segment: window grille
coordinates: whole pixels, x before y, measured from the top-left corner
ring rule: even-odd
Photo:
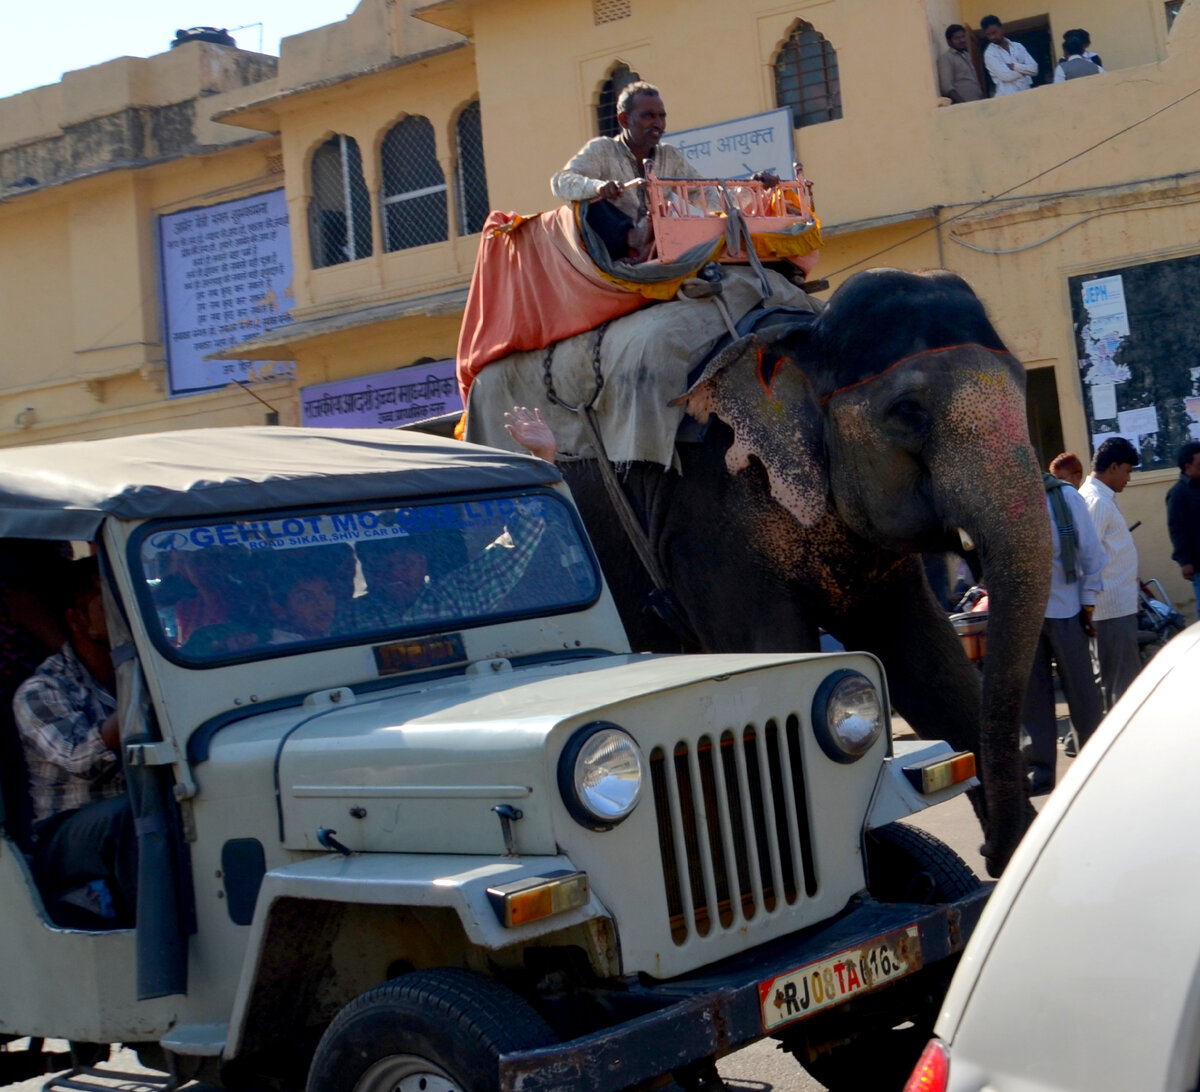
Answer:
[[[626,18],[631,15],[631,0],[592,0],[594,24],[598,25]]]
[[[447,213],[447,187],[442,169],[437,159],[435,134],[431,123],[424,116],[412,115],[401,120],[385,136],[381,149],[383,188],[381,203],[384,222],[384,249],[391,252],[444,241],[448,238]]]
[[[597,135],[615,137],[620,133],[617,117],[617,101],[621,92],[627,85],[640,79],[638,74],[622,63],[617,63],[612,68],[601,89],[596,109],[597,121]]]
[[[777,57],[774,66],[777,105],[791,107],[794,126],[798,128],[840,118],[842,113],[836,52],[830,43],[808,23],[801,21],[795,27]]]
[[[370,256],[372,252],[370,199],[363,175],[361,158],[357,142],[352,138],[338,134],[317,149],[312,162],[312,196],[309,209],[312,262],[314,268],[330,266]]]
[[[456,125],[457,160],[456,177],[458,232],[461,236],[480,232],[489,212],[488,190],[482,140],[480,103],[476,101],[469,104],[460,112]]]

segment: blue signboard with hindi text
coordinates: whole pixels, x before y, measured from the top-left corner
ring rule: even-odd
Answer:
[[[412,365],[391,371],[308,386],[301,390],[302,425],[330,428],[389,428],[433,419],[452,413],[461,413],[463,408],[456,376],[454,358]]]

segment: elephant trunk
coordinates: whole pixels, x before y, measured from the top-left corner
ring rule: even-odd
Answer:
[[[987,393],[992,429],[988,440],[965,448],[960,441],[951,444],[944,459],[927,452],[938,465],[931,466],[933,480],[938,482],[944,516],[971,535],[979,551],[989,597],[988,642],[984,668],[979,753],[983,800],[980,817],[986,834],[983,850],[991,875],[999,875],[1034,815],[1026,794],[1024,765],[1020,753],[1020,730],[1023,701],[1040,632],[1050,585],[1052,546],[1042,477],[1026,429],[1023,374],[995,370]],[[971,396],[960,412],[947,415],[965,430],[973,430],[981,404]],[[1008,428],[995,429],[996,422],[1008,421]],[[973,448],[979,458],[962,457]]]

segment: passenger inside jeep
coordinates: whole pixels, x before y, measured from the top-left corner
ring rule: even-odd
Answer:
[[[179,552],[177,564],[186,581],[186,589],[175,607],[175,624],[178,643],[201,654],[218,650],[233,652],[242,651],[268,641],[273,620],[266,606],[267,597],[261,565],[258,558],[243,545],[215,545],[207,549]]]
[[[352,632],[353,628],[353,600],[356,568],[354,551],[347,542],[327,546],[295,549],[284,552],[267,571],[267,579],[276,626],[271,638],[273,643],[285,643],[325,637],[331,634]]]
[[[0,823],[22,850],[30,851],[32,815],[24,755],[13,717],[12,702],[17,687],[29,677],[47,657],[60,649],[65,638],[58,620],[43,600],[44,593],[57,583],[59,569],[67,563],[62,543],[8,538],[0,541]]]
[[[33,814],[33,869],[55,920],[72,925],[52,904],[59,902],[78,908],[88,918],[99,917],[115,927],[132,923],[136,906],[137,850],[135,827],[120,757],[114,664],[111,656],[96,557],[65,563],[47,592],[53,596],[58,618],[67,637],[59,651],[47,658],[16,690],[12,707],[26,763]]]

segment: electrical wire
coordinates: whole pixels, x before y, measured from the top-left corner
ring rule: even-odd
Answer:
[[[1155,202],[1101,209],[1081,218],[1043,238],[1023,246],[1006,249],[994,249],[978,246],[951,232],[946,235],[949,240],[961,246],[979,253],[995,256],[1011,255],[1034,249],[1045,244],[1090,221],[1104,216],[1137,211],[1148,211],[1163,208],[1166,202]],[[1199,203],[1200,197],[1188,200],[1176,200],[1169,203],[1174,207]]]

